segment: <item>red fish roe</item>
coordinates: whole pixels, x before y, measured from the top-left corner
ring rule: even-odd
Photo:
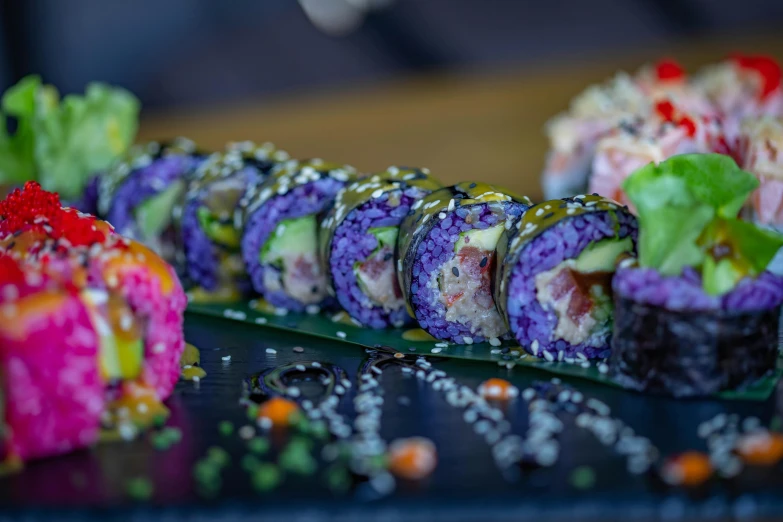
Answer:
[[[695,136],[697,130],[695,121],[691,118],[680,113],[680,111],[668,100],[662,100],[656,104],[655,108],[656,112],[663,120],[685,128],[688,136],[692,137]]]
[[[104,241],[111,228],[91,216],[84,215],[73,209],[62,209],[58,193],[44,191],[37,182],[27,181],[23,190],[17,189],[0,202],[0,238],[24,232],[36,232],[44,234],[49,238],[66,240],[71,246],[87,246]]]
[[[712,475],[713,469],[708,455],[695,451],[690,451],[669,458],[664,462],[661,472],[661,477],[667,484],[690,487],[698,486],[706,482]]]
[[[490,400],[509,400],[517,397],[519,393],[518,389],[508,381],[498,378],[490,378],[481,384],[478,389],[479,394],[485,399]]]
[[[783,459],[783,434],[766,431],[761,431],[743,435],[738,441],[736,447],[736,452],[747,464],[759,466],[771,466],[776,464]]]
[[[738,64],[740,68],[757,72],[761,79],[761,91],[758,96],[763,99],[781,87],[781,70],[780,66],[775,59],[767,56],[751,56],[739,55],[734,57],[734,61]]]
[[[685,76],[685,71],[677,62],[671,59],[663,59],[656,64],[655,69],[657,78],[662,81],[673,81],[682,80]]]
[[[437,453],[434,443],[427,438],[419,437],[413,437],[402,439],[397,439],[390,444],[388,454],[389,470],[397,477],[409,480],[419,480],[431,475],[437,464]]]

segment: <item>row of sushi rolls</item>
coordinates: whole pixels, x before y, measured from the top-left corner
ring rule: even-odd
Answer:
[[[16,134],[0,133],[0,170],[7,194],[0,211],[0,456],[23,460],[59,454],[91,444],[112,430],[124,437],[166,417],[165,401],[179,378],[183,348],[183,315],[188,303],[260,299],[275,310],[314,314],[341,309],[359,326],[376,329],[417,325],[440,342],[465,344],[514,342],[544,361],[581,364],[594,359],[607,360],[613,377],[628,388],[684,396],[701,396],[742,387],[774,371],[778,357],[778,331],[783,281],[774,261],[783,239],[776,231],[783,228],[783,96],[780,66],[768,57],[736,56],[689,75],[668,59],[587,89],[545,127],[551,146],[542,178],[546,201],[539,202],[478,180],[444,187],[428,169],[397,166],[373,174],[318,159],[296,160],[271,144],[229,143],[223,151],[207,152],[185,138],[133,146],[137,106],[128,92],[92,84],[84,97],[63,97],[36,78],[26,79],[3,96],[3,112],[18,119]]]

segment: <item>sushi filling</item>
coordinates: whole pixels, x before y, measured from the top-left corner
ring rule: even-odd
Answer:
[[[176,234],[172,225],[172,210],[183,195],[185,188],[185,182],[181,180],[175,180],[164,190],[149,198],[138,206],[134,212],[134,220],[138,228],[138,239],[167,259],[173,259],[174,254],[173,247]]]
[[[378,247],[363,261],[354,263],[354,273],[360,288],[373,305],[380,307],[387,312],[397,310],[404,306],[404,300],[397,279],[394,264],[394,253],[398,232],[398,227],[379,227],[369,229],[368,233],[376,237]]]
[[[326,297],[326,279],[317,255],[317,225],[315,214],[280,221],[263,247],[259,259],[264,268],[263,283],[267,292],[283,292],[304,304],[318,304]]]
[[[573,345],[587,343],[593,338],[603,338],[611,328],[612,309],[611,290],[611,282],[616,259],[621,253],[633,251],[633,244],[630,237],[623,239],[607,239],[592,243],[585,248],[576,259],[566,259],[553,268],[539,273],[535,277],[535,285],[537,298],[543,309],[555,312],[557,324],[552,334],[552,341],[564,340]]]
[[[489,338],[502,336],[506,330],[504,323],[496,308],[492,295],[491,281],[495,260],[495,248],[504,228],[502,224],[493,227],[462,232],[454,248],[455,255],[433,274],[433,286],[437,286],[440,301],[447,307],[445,317],[447,321],[471,325],[471,331]]]

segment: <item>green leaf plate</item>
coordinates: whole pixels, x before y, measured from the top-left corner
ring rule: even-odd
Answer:
[[[447,344],[434,339],[418,328],[376,330],[357,326],[343,311],[332,317],[323,313],[315,314],[286,313],[276,310],[262,300],[253,300],[246,302],[211,304],[190,303],[187,309],[189,313],[214,316],[286,331],[309,335],[364,347],[383,345],[401,351],[436,357],[447,357],[492,362],[502,365],[531,367],[561,376],[580,378],[616,387],[620,387],[610,376],[600,371],[601,362],[593,362],[588,368],[565,362],[549,362],[529,355],[515,343],[506,340],[501,346],[492,346],[488,343],[468,345]],[[783,359],[779,359],[776,372],[740,390],[722,392],[715,396],[723,399],[764,401],[771,395],[779,378],[783,372]]]

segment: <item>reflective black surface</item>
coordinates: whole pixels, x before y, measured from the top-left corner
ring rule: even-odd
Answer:
[[[488,520],[613,519],[626,520],[668,518],[707,519],[783,514],[783,502],[777,497],[783,483],[780,469],[748,472],[732,482],[717,482],[699,493],[661,491],[649,478],[629,475],[622,459],[568,419],[560,440],[563,450],[557,466],[509,480],[499,472],[483,439],[463,419],[463,412],[448,405],[442,393],[390,366],[380,378],[385,397],[381,433],[386,440],[415,435],[428,436],[437,445],[439,464],[431,478],[418,484],[400,482],[395,493],[384,500],[366,501],[360,492],[339,496],[332,495],[316,477],[290,479],[272,493],[257,494],[239,462],[247,450],[239,437],[220,435],[217,424],[228,419],[238,428],[248,423],[245,410],[239,403],[244,379],[267,368],[298,361],[326,361],[339,365],[352,381],[367,355],[356,347],[203,316],[189,316],[186,329],[187,340],[201,349],[201,362],[208,375],[199,384],[181,382],[169,403],[173,416],[168,424],[182,428],[183,440],[166,451],[155,450],[147,439],[103,445],[64,457],[31,463],[18,475],[0,479],[0,518],[19,516],[58,516],[152,520],[196,516],[200,519],[309,520]],[[674,399],[646,396],[575,379],[568,382],[585,395],[607,402],[613,413],[640,434],[650,438],[663,454],[691,449],[705,450],[705,442],[697,436],[697,424],[721,412],[758,416],[766,424],[775,413],[776,398],[761,402]],[[475,388],[489,376],[505,377],[522,389],[535,380],[548,379],[552,376],[529,368],[506,369],[490,363],[435,359],[434,365],[462,384]],[[231,463],[223,472],[223,487],[215,499],[202,498],[196,491],[191,468],[210,446],[222,446],[232,455]],[[154,481],[154,494],[148,502],[140,503],[127,496],[128,480],[144,476]],[[514,433],[524,435],[528,408],[521,398],[505,408]],[[571,471],[586,464],[595,470],[595,485],[589,490],[576,490],[571,484]],[[351,416],[354,386],[342,400],[339,410]],[[295,353],[295,345],[305,349]]]

